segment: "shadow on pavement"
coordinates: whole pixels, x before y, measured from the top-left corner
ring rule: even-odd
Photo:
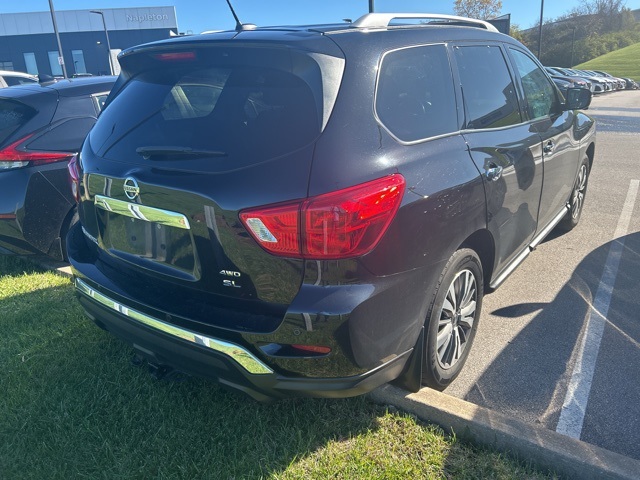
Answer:
[[[612,241],[591,252],[578,266],[552,303],[533,303],[517,304],[496,310],[492,314],[504,318],[504,328],[509,328],[510,319],[539,311],[517,337],[509,343],[478,380],[464,400],[555,430],[575,361],[575,356],[601,279]],[[616,241],[624,240],[624,248],[611,298],[605,329],[588,406],[582,439],[639,459],[640,405],[637,401],[640,395],[637,379],[640,363],[640,233],[632,233]],[[635,400],[626,401],[620,389],[630,391]],[[606,421],[598,419],[602,412],[592,410],[591,404],[599,404]],[[621,429],[634,437],[626,439],[619,433]]]

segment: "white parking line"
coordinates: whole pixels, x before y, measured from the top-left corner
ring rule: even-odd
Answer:
[[[597,359],[619,265],[624,247],[625,237],[628,230],[640,183],[638,179],[632,179],[630,184],[626,199],[615,231],[603,272],[594,300],[588,313],[587,323],[565,398],[556,430],[559,433],[578,439],[580,438]]]

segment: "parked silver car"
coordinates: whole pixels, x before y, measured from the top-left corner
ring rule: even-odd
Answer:
[[[14,71],[0,70],[0,88],[2,88],[17,85],[38,83],[38,77],[30,74],[19,72]]]

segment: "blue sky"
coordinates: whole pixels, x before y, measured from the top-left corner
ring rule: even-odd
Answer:
[[[261,25],[278,25],[340,22],[343,18],[355,19],[368,11],[368,0],[231,0],[241,21]],[[53,0],[55,10],[117,8],[174,5],[176,9],[179,29],[183,32],[190,31],[196,33],[206,30],[233,28],[235,24],[224,0]],[[382,12],[409,11],[453,14],[453,0],[375,0],[376,10]],[[540,14],[540,0],[502,0],[502,14],[511,13],[512,23],[518,24],[522,28],[528,28],[535,24]],[[48,0],[22,0],[18,1],[2,0],[0,4],[0,13],[48,11],[49,7]],[[544,19],[554,18],[568,12],[572,8],[580,4],[580,0],[545,0]],[[626,7],[633,9],[640,9],[640,0],[627,0]]]

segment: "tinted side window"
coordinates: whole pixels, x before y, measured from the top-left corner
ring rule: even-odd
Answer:
[[[84,117],[82,118],[74,118],[57,125],[47,132],[28,144],[27,148],[31,150],[44,150],[55,151],[76,152],[80,150],[83,141],[95,123],[96,119],[91,117]]]
[[[510,49],[512,53],[518,74],[521,78],[525,96],[527,103],[526,110],[530,119],[535,119],[550,115],[555,109],[555,105],[556,97],[554,89],[544,73],[532,59],[521,51]]]
[[[10,135],[36,115],[36,110],[20,102],[7,99],[0,99],[0,144],[2,144]]]
[[[466,128],[473,129],[497,128],[516,124],[522,122],[514,86],[501,50],[498,46],[463,46],[455,48],[455,54],[461,82],[467,115]]]
[[[432,45],[404,49],[388,53],[383,59],[379,74],[375,108],[379,119],[390,132],[402,141],[409,142],[458,131],[454,86],[445,45]]]

